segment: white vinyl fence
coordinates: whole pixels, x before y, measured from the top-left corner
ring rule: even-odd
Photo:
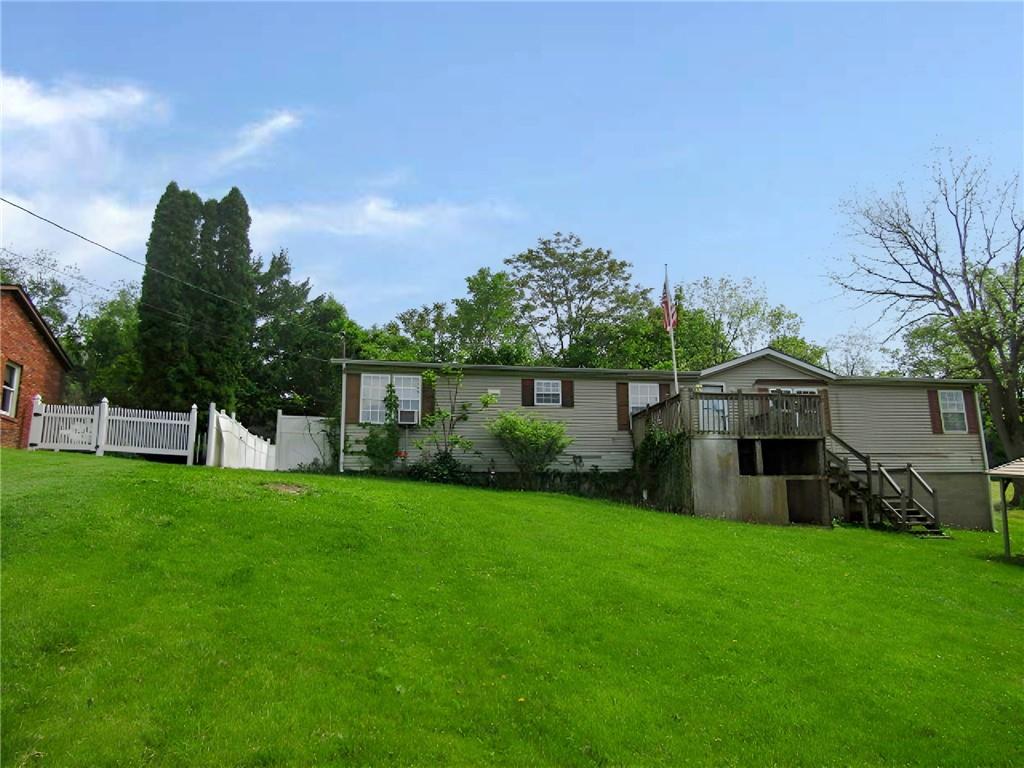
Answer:
[[[325,465],[333,460],[328,427],[329,419],[325,417],[297,416],[286,416],[279,409],[277,417],[276,437],[277,451],[277,470],[284,471],[296,469],[303,465],[310,465],[318,462]]]
[[[102,455],[107,451],[186,457],[187,463],[192,464],[197,421],[197,409],[194,404],[189,412],[178,412],[110,407],[107,398],[103,398],[98,406],[84,406],[43,403],[39,394],[33,397],[32,417],[29,436],[29,449],[87,451]]]
[[[217,412],[215,403],[210,404],[206,449],[206,465],[230,468],[245,468],[265,470],[274,470],[276,466],[276,449],[274,444],[251,433],[231,415],[223,411]]]

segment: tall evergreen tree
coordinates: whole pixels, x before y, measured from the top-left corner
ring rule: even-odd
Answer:
[[[191,350],[195,368],[193,384],[197,403],[217,402],[219,408],[228,406],[223,397],[220,362],[223,315],[230,310],[216,294],[223,294],[223,283],[218,262],[217,244],[219,231],[219,215],[217,200],[209,199],[203,205],[198,244],[198,251],[192,265],[192,276],[195,283],[210,292],[194,291],[191,296],[192,305]]]
[[[194,400],[192,382],[195,370],[190,354],[188,319],[191,315],[191,288],[178,280],[192,277],[203,203],[196,194],[180,189],[174,181],[167,186],[156,207],[146,254],[147,268],[143,276],[139,314],[139,348],[142,377],[139,389],[142,400],[152,408],[187,409]]]
[[[251,219],[245,198],[236,186],[217,205],[217,236],[214,244],[221,294],[226,300],[219,302],[218,324],[220,350],[214,379],[220,392],[220,400],[229,409],[235,408],[251,354],[256,318],[256,273],[252,258],[249,236]]]

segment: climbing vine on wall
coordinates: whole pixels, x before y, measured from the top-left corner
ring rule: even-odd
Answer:
[[[648,503],[662,510],[685,514],[693,514],[692,472],[690,438],[687,434],[669,432],[657,426],[653,426],[635,453],[636,467],[641,489],[646,489]]]

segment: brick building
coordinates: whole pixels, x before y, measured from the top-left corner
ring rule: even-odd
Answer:
[[[31,419],[32,397],[38,393],[48,402],[59,402],[62,395],[65,374],[71,367],[70,360],[51,330],[21,286],[6,284],[0,286],[0,364],[3,374],[0,402],[0,445],[7,447],[26,447]]]

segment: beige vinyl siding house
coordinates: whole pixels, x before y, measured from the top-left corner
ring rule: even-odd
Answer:
[[[700,373],[701,384],[722,383],[728,392],[744,391],[753,392],[784,388],[799,391],[814,391],[826,396],[829,429],[848,443],[889,466],[911,463],[923,472],[982,472],[987,469],[983,438],[978,424],[975,382],[909,379],[894,377],[842,377],[797,361],[787,362],[781,354],[774,356],[760,352],[748,361],[739,359]],[[964,421],[961,432],[936,431],[933,420],[936,403],[930,402],[929,391],[963,393]],[[842,454],[842,448],[836,445],[835,450]]]
[[[887,469],[898,480],[908,463],[925,476],[942,499],[942,521],[965,527],[991,528],[990,505],[985,474],[987,463],[975,390],[980,381],[844,377],[768,348],[705,370],[678,374],[681,393],[698,392],[705,400],[720,391],[740,398],[780,392],[811,395],[821,406],[821,451],[844,455],[844,447],[831,434]],[[485,424],[504,411],[516,410],[563,422],[574,441],[557,463],[556,468],[614,471],[632,468],[634,445],[631,414],[670,395],[672,372],[656,371],[465,365],[459,401],[477,403],[483,394],[496,394],[498,403],[460,425],[459,433],[473,441],[474,451],[460,457],[476,471],[513,472],[511,460],[487,431]],[[437,365],[402,362],[336,360],[343,368],[345,393],[343,471],[368,469],[368,464],[361,452],[373,398],[380,400],[384,381],[419,379],[425,370],[442,368]],[[744,451],[743,436],[725,431],[700,436],[733,441],[703,454],[726,474],[714,474],[694,493],[718,510],[727,496],[727,473],[739,473],[737,453]],[[419,423],[425,411],[447,407],[452,390],[441,375],[435,393],[423,389],[404,417],[416,422],[402,429],[402,447],[411,463],[421,456],[415,443],[428,433]],[[375,390],[364,387],[364,377],[378,377]],[[727,424],[734,425],[734,414],[729,413]]]
[[[928,391],[939,388],[916,385],[842,384],[828,388],[832,431],[864,453],[889,466],[911,463],[924,473],[981,473],[987,470],[981,430],[970,431],[973,421],[963,431],[937,434],[933,430]],[[977,408],[971,391],[966,407]],[[961,386],[952,391],[964,391]]]
[[[630,430],[618,428],[617,383],[631,380],[667,386],[672,374],[661,371],[637,376],[638,371],[622,372],[620,377],[609,371],[548,368],[516,368],[515,373],[497,366],[465,366],[459,397],[460,402],[479,403],[481,396],[489,393],[497,396],[497,403],[460,425],[460,434],[473,441],[473,452],[456,456],[478,471],[510,472],[516,470],[508,456],[486,429],[486,424],[505,410],[519,410],[541,418],[563,421],[574,441],[555,465],[562,470],[572,469],[575,456],[583,469],[589,470],[595,466],[604,472],[628,469],[633,466],[633,445]],[[346,397],[349,407],[346,415],[345,436],[349,448],[344,458],[344,469],[357,471],[368,468],[367,458],[359,452],[369,429],[361,418],[353,418],[355,401],[363,392],[363,375],[420,375],[431,366],[354,361],[346,363]],[[572,404],[523,404],[523,380],[541,382],[572,382]],[[407,462],[415,462],[421,455],[415,444],[429,434],[421,425],[402,429],[402,449],[408,452]],[[452,390],[441,375],[433,398],[437,408],[447,408]]]

